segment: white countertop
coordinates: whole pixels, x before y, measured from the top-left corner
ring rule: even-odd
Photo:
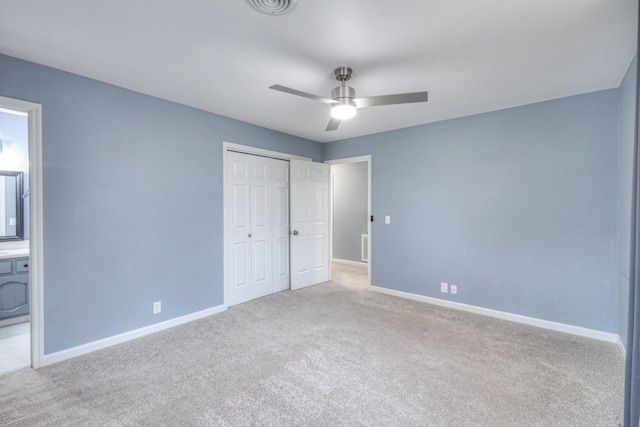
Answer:
[[[23,257],[29,256],[29,249],[27,248],[24,248],[20,249],[12,249],[0,250],[0,259]]]

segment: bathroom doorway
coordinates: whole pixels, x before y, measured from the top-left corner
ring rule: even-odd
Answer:
[[[44,357],[43,334],[43,282],[42,278],[43,266],[42,236],[43,232],[42,209],[42,136],[41,105],[25,101],[0,96],[0,187],[0,197],[4,196],[0,203],[0,220],[2,224],[0,228],[0,374],[26,367],[42,367]]]
[[[29,134],[28,113],[4,108],[0,108],[0,374],[25,367],[31,366],[31,334],[29,294],[29,193],[28,189],[29,173]]]

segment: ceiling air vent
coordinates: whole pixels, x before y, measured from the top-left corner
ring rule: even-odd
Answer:
[[[262,13],[270,15],[277,15],[286,13],[290,11],[295,5],[297,0],[246,0],[250,5],[257,10]]]

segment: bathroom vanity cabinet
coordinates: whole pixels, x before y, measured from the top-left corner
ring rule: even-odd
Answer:
[[[6,258],[0,259],[0,323],[7,319],[25,316],[29,314],[29,257],[20,257],[18,258]]]

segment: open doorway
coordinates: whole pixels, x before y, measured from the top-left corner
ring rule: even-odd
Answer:
[[[331,166],[331,239],[332,280],[352,288],[365,289],[370,285],[370,235],[371,231],[370,222],[370,156],[359,157],[327,161]]]
[[[0,209],[4,204],[4,210],[0,214],[0,230],[4,230],[0,236],[0,310],[0,374],[24,367],[40,368],[44,361],[43,318],[43,257],[42,236],[43,232],[42,209],[42,134],[41,105],[25,101],[0,96],[0,185],[4,184],[4,189],[0,189],[0,196],[4,192],[4,201],[0,201]]]
[[[29,185],[29,132],[28,113],[4,108],[0,108],[0,374],[22,368],[31,366],[31,333],[29,291]]]

